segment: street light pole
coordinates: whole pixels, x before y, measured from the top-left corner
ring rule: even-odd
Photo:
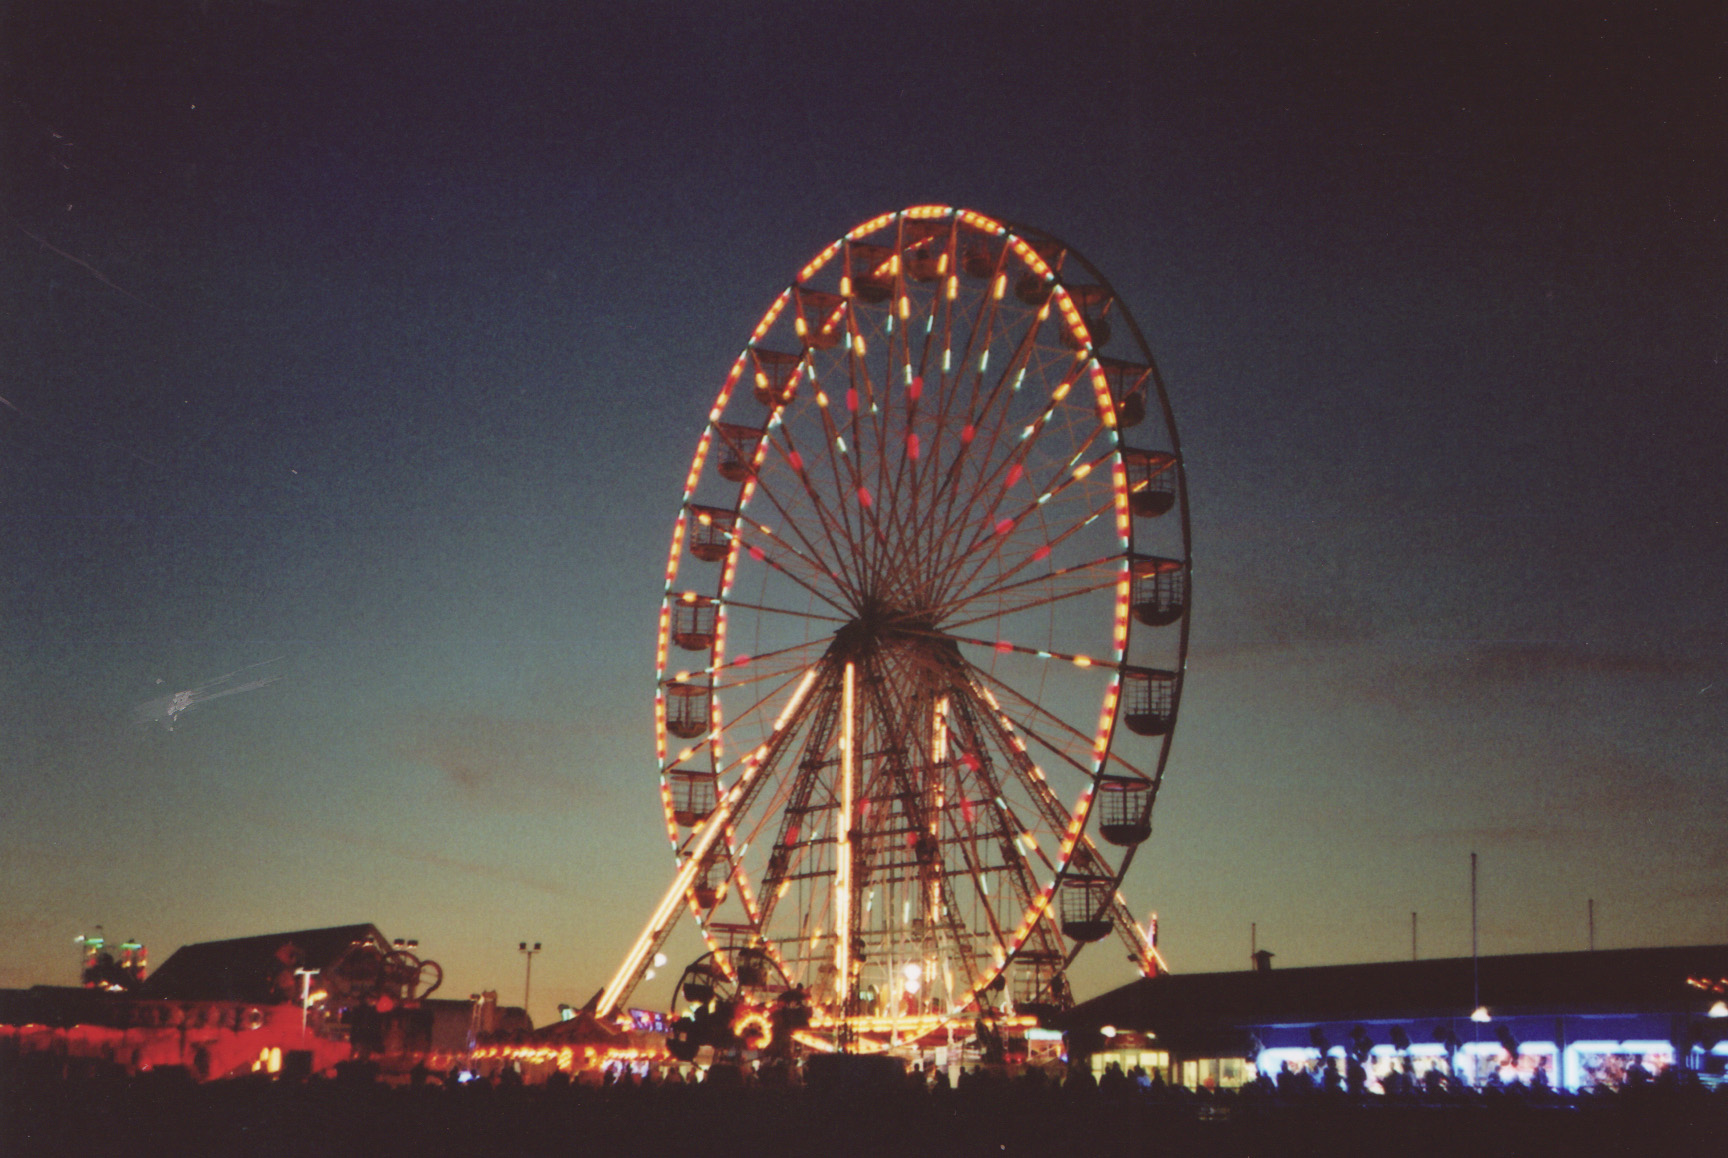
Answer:
[[[526,960],[524,992],[524,1012],[528,1010],[533,955],[542,950],[541,942],[534,942],[531,948],[527,942],[520,942],[518,951],[525,956]]]
[[[303,1042],[307,1035],[310,998],[310,987],[312,978],[319,971],[302,967],[295,970],[295,974],[299,976],[301,980],[302,1028],[301,1038]]]

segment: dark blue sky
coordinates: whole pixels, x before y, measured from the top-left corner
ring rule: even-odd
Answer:
[[[1403,956],[1419,910],[1424,956],[1468,952],[1468,852],[1482,854],[1484,951],[1581,948],[1587,898],[1597,900],[1599,945],[1722,941],[1725,882],[1728,435],[1725,15],[1710,4],[910,4],[862,5],[11,3],[4,14],[0,374],[0,986],[71,979],[73,936],[100,922],[165,954],[181,942],[359,920],[420,940],[460,992],[515,985],[518,939],[543,940],[535,1010],[597,990],[669,878],[652,750],[653,639],[664,554],[686,467],[714,393],[763,308],[816,250],[874,213],[930,202],[969,206],[1063,236],[1109,276],[1157,352],[1183,434],[1194,510],[1195,604],[1190,675],[1157,829],[1126,890],[1138,912],[1160,911],[1172,967],[1189,971],[1242,965],[1250,924],[1287,965]],[[133,723],[138,705],[264,661],[276,683],[188,710],[173,731]],[[1082,996],[1125,978],[1102,960],[1078,984]]]

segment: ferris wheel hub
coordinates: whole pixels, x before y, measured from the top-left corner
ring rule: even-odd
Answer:
[[[898,608],[879,602],[871,601],[866,604],[855,617],[836,632],[831,650],[836,659],[864,659],[886,648],[915,644],[943,646],[958,653],[952,641],[943,637],[929,613]]]

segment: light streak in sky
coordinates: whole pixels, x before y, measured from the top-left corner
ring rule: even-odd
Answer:
[[[91,264],[56,246],[19,224],[18,230],[43,247],[85,269],[103,284],[142,306],[153,311],[160,312],[155,306],[115,283]]]
[[[140,724],[162,723],[171,732],[182,714],[194,707],[215,699],[259,689],[282,679],[278,674],[239,683],[231,682],[244,673],[280,661],[280,656],[244,667],[197,686],[148,701],[134,709],[134,720]]]

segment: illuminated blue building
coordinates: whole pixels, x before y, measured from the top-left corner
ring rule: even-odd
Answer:
[[[1657,1079],[1675,1065],[1717,1082],[1728,1057],[1728,945],[1461,958],[1272,970],[1269,953],[1260,953],[1253,971],[1146,978],[1077,1006],[1067,1019],[1071,1046],[1100,1072],[1111,1063],[1161,1074],[1164,1080],[1192,1087],[1232,1088],[1257,1079],[1283,1089],[1328,1085],[1384,1094],[1457,1081],[1478,1088],[1514,1084],[1580,1091]]]

